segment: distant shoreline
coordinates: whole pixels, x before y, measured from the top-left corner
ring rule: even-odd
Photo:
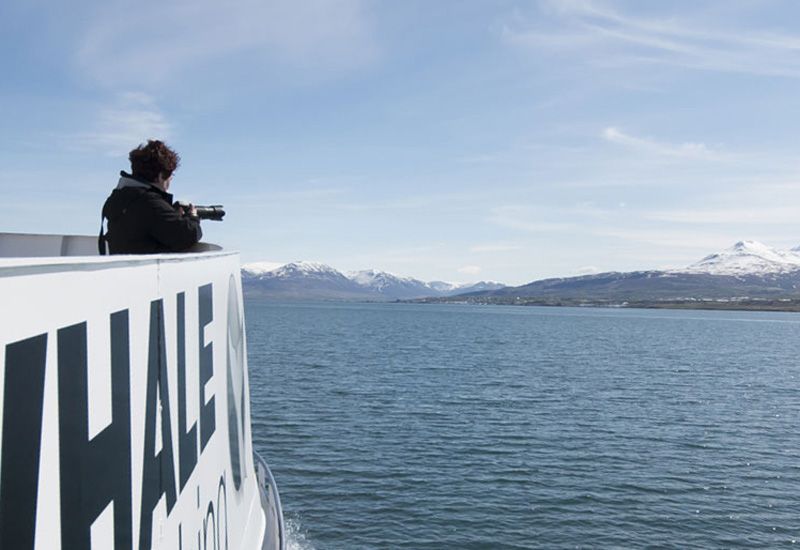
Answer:
[[[729,301],[633,301],[614,302],[557,300],[496,300],[433,300],[421,299],[410,303],[444,303],[474,305],[533,306],[546,307],[584,307],[614,309],[671,309],[694,310],[747,311],[788,312],[800,312],[800,300],[751,300]]]
[[[676,302],[676,303],[641,305],[634,305],[624,306],[628,308],[653,309],[685,309],[708,310],[739,311],[757,311],[780,312],[800,312],[800,303],[784,304],[750,304],[724,303],[718,303],[714,302],[694,304]]]
[[[421,298],[412,300],[387,300],[383,301],[356,299],[342,299],[315,297],[279,297],[245,293],[245,300],[252,300],[283,303],[364,304],[428,304],[461,305],[529,306],[546,307],[577,307],[607,309],[666,309],[736,311],[800,312],[800,299],[778,300],[699,301],[669,300],[659,301],[643,300],[618,302],[614,301],[566,300],[506,300]]]

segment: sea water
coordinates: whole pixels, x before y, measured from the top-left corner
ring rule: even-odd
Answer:
[[[800,540],[800,314],[783,313],[387,304],[285,304],[246,299],[254,444],[270,465],[279,484],[293,548],[322,549],[724,548],[787,547]]]

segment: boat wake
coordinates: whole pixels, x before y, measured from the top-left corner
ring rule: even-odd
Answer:
[[[314,546],[307,538],[302,528],[298,519],[294,518],[286,518],[285,524],[286,536],[286,550],[315,550]]]

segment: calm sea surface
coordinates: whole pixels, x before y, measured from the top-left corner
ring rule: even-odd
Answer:
[[[319,549],[724,548],[787,547],[800,540],[800,314],[770,313],[376,304],[280,304],[250,300],[246,304],[254,444],[272,467],[280,489],[294,548]]]

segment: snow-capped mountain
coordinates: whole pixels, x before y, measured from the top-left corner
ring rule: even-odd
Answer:
[[[748,275],[755,276],[790,272],[800,270],[800,246],[790,250],[779,250],[756,241],[740,241],[731,247],[722,251],[708,256],[684,269],[672,271],[676,273],[688,273],[741,276]]]
[[[440,293],[449,293],[457,290],[464,285],[461,284],[442,281],[432,281],[428,283],[431,288]]]
[[[301,261],[291,263],[272,269],[265,269],[265,263],[247,264],[242,267],[242,282],[245,292],[266,296],[290,299],[364,299],[364,288],[334,268],[321,263]]]
[[[458,298],[481,303],[517,303],[521,300],[531,303],[571,305],[590,303],[657,303],[667,301],[688,303],[708,300],[727,301],[739,301],[748,299],[767,300],[800,300],[800,246],[790,250],[776,249],[754,241],[740,241],[729,248],[708,256],[683,269],[624,272],[608,272],[574,277],[539,280],[524,285],[463,295]]]
[[[339,271],[327,265],[321,263],[304,261],[289,263],[263,274],[264,277],[269,277],[279,279],[287,279],[301,277],[318,279],[323,280],[336,280],[349,279]]]
[[[273,271],[283,266],[283,264],[272,262],[254,262],[247,265],[245,270],[244,266],[241,271],[243,278],[253,278],[261,276]]]
[[[350,272],[347,274],[350,279],[355,281],[362,285],[370,287],[380,291],[395,285],[405,285],[426,286],[426,283],[420,280],[409,277],[401,277],[386,272],[374,270],[362,270],[360,271]]]
[[[393,299],[410,299],[429,296],[439,294],[435,290],[433,293],[431,288],[426,282],[416,279],[408,277],[401,277],[385,272],[373,270],[361,270],[363,271],[352,272],[348,274],[350,279],[367,288]]]
[[[347,274],[351,279],[380,293],[398,299],[410,299],[435,296],[448,296],[460,293],[499,289],[507,286],[500,283],[489,281],[482,281],[475,283],[454,283],[439,281],[425,282],[415,278],[398,276],[385,272],[373,270],[366,270]]]
[[[438,281],[428,282],[409,277],[403,277],[376,270],[363,270],[345,274],[325,264],[303,261],[282,265],[266,262],[253,263],[242,266],[242,279],[245,290],[250,293],[266,296],[286,298],[391,300],[449,296],[458,293],[501,288],[506,286],[495,282],[482,282],[471,284],[457,284]]]

